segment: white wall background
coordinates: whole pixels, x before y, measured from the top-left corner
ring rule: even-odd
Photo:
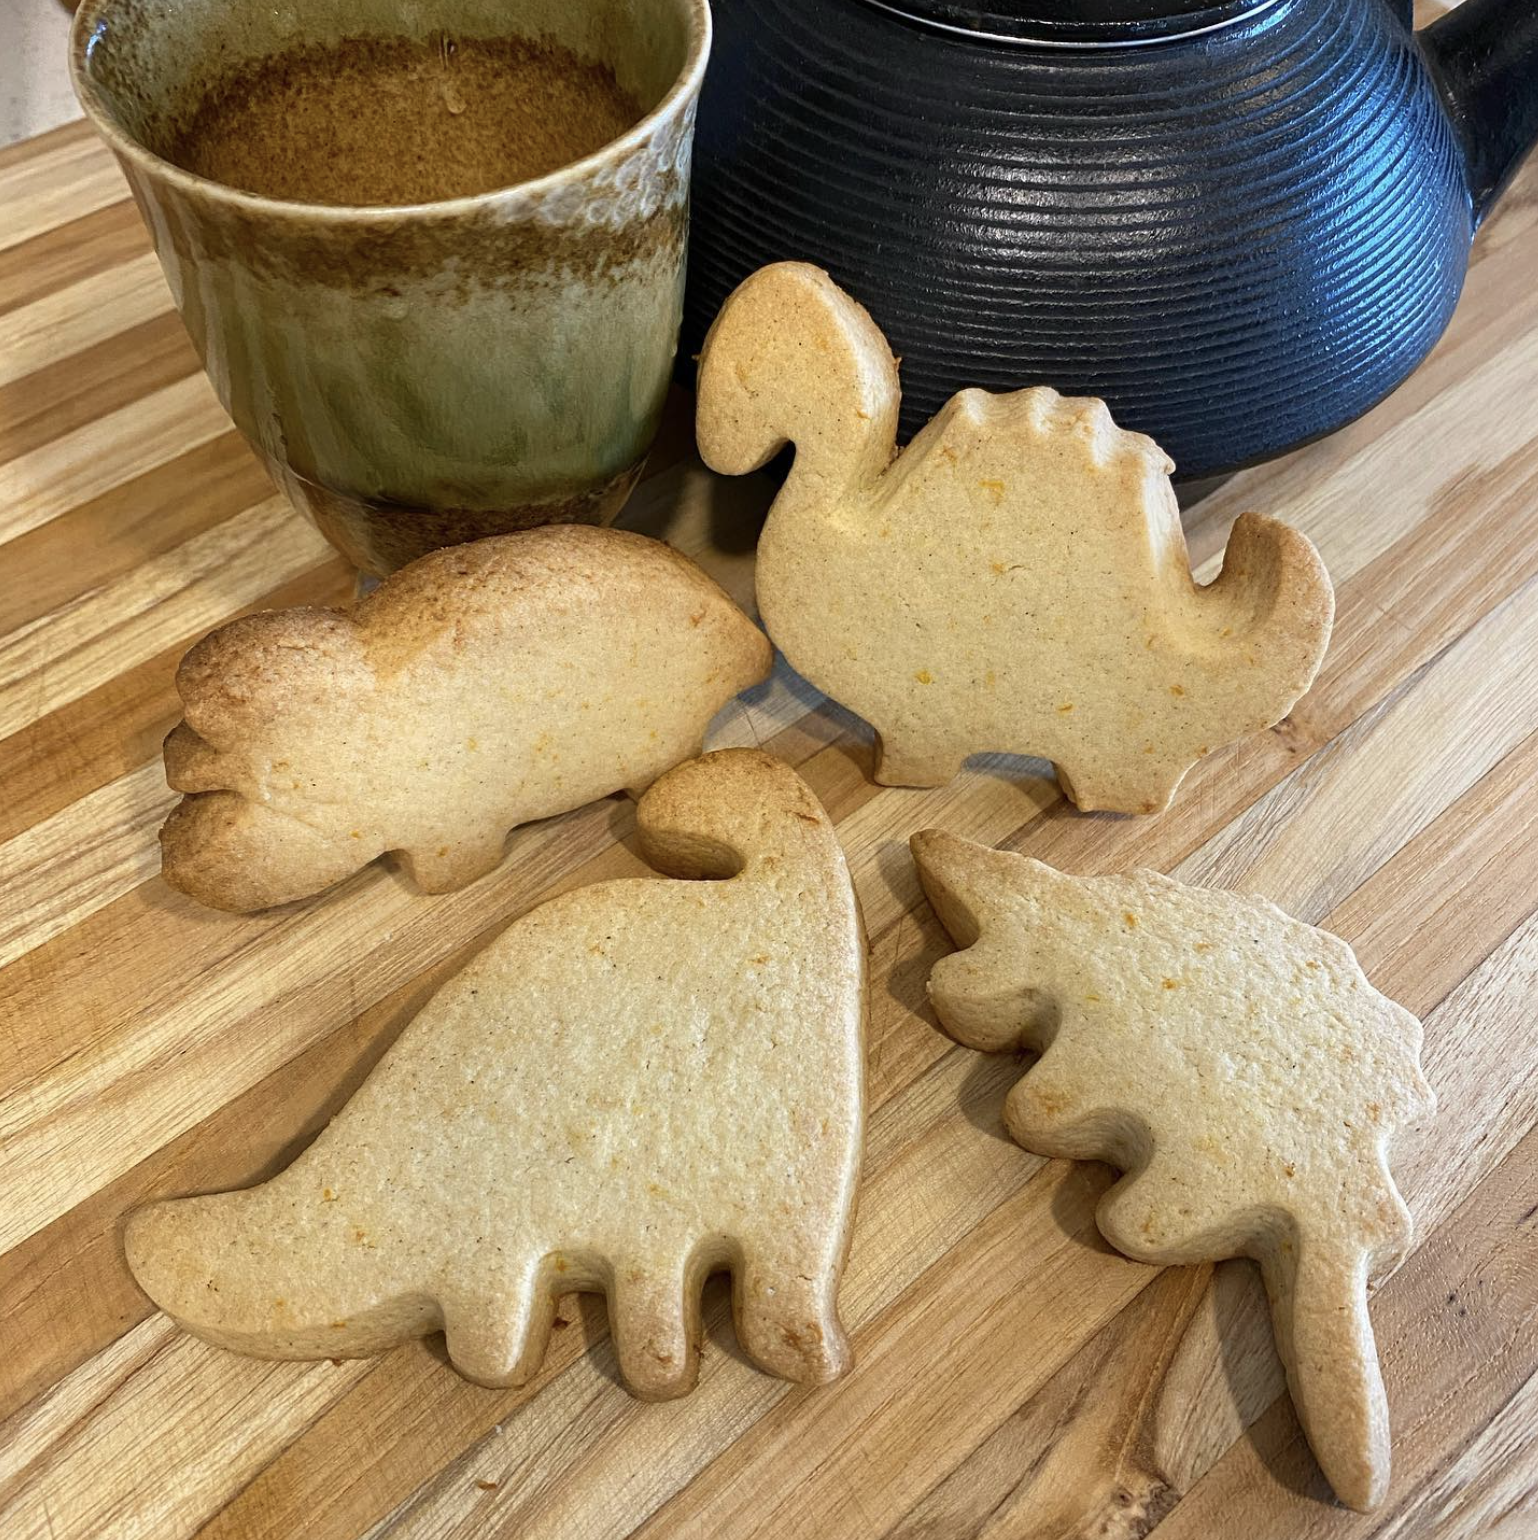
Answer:
[[[66,45],[71,17],[62,0],[0,0],[0,144],[8,144],[80,116],[67,78]]]

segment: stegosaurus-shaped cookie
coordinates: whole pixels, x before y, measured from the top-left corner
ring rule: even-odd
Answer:
[[[815,266],[783,262],[756,272],[728,299],[705,344],[700,371],[697,438],[707,464],[728,474],[751,472],[791,441],[795,466],[772,508],[757,550],[757,602],[768,632],[793,666],[822,691],[867,719],[880,735],[876,780],[888,785],[943,785],[973,751],[1012,751],[1050,758],[1064,791],[1080,808],[1150,813],[1166,806],[1189,766],[1212,749],[1277,722],[1310,685],[1326,649],[1333,613],[1332,586],[1310,541],[1284,524],[1247,513],[1235,523],[1220,578],[1203,589],[1194,585],[1165,454],[1147,437],[1117,429],[1103,403],[1036,388],[1005,395],[963,390],[896,456],[899,379],[890,348],[869,315]]]
[[[1398,1262],[1408,1247],[1412,1224],[1387,1167],[1387,1145],[1396,1128],[1430,1112],[1435,1102],[1418,1064],[1423,1031],[1415,1017],[1371,988],[1348,945],[1255,897],[1186,886],[1151,871],[1081,880],[1026,858],[929,830],[911,841],[925,891],[961,951],[942,960],[931,973],[930,996],[944,1027],[962,1043],[987,1051],[1037,1050],[1042,1056],[1005,1101],[1005,1124],[1021,1145],[1046,1156],[1109,1160],[1130,1173],[1100,1202],[1098,1226],[1111,1243],[1137,1260],[1172,1265],[1245,1254],[1260,1261],[1271,1302],[1277,1343],[1303,1430],[1337,1495],[1355,1508],[1373,1507],[1386,1490],[1390,1459],[1387,1409],[1367,1306],[1368,1281]]]
[[[432,997],[326,1131],[279,1176],[248,1190],[155,1203],[132,1215],[125,1235],[129,1264],[145,1292],[189,1331],[227,1348],[280,1359],[363,1356],[442,1328],[459,1371],[491,1386],[523,1383],[541,1364],[557,1296],[576,1289],[607,1292],[619,1369],[635,1392],[653,1399],[687,1392],[695,1378],[700,1287],[708,1271],[731,1267],[739,1342],[759,1367],[794,1381],[836,1378],[849,1359],[834,1303],[852,1218],[864,1119],[865,936],[848,870],[829,818],[794,770],[758,750],[728,749],[672,769],[642,799],[636,815],[644,855],[675,880],[621,879],[566,892],[520,918]]]

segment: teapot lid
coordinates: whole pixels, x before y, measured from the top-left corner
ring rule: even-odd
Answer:
[[[1032,46],[1121,47],[1172,40],[1221,28],[1269,8],[1279,0],[865,0],[869,4],[935,28],[979,39]]]

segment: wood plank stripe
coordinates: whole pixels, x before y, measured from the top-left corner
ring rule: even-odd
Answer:
[[[183,1534],[218,1507],[225,1483],[250,1477],[288,1438],[293,1427],[366,1370],[363,1364],[293,1364],[241,1358],[236,1375],[209,1375],[208,1364],[227,1355],[179,1332],[159,1341],[164,1322],[157,1317],[130,1334],[134,1350],[150,1349],[136,1368],[100,1395],[93,1366],[62,1382],[44,1404],[49,1417],[73,1426],[85,1419],[92,1435],[51,1444],[44,1468],[22,1471],[0,1490],[0,1529],[10,1536],[92,1537],[115,1533]],[[130,1441],[137,1449],[132,1484],[124,1490],[122,1448]],[[152,1441],[139,1437],[151,1419],[158,1432]]]
[[[159,851],[154,834],[178,797],[166,787],[162,766],[153,762],[67,807],[61,812],[0,846],[0,889],[7,897],[0,923],[0,968],[57,936],[128,893],[159,871]]]
[[[0,253],[0,315],[37,301],[63,287],[150,251],[151,240],[132,202],[124,202],[81,216]]]
[[[27,1476],[46,1463],[52,1447],[94,1407],[126,1383],[136,1371],[175,1340],[180,1331],[168,1318],[157,1315],[128,1331],[64,1382],[52,1387],[22,1414],[6,1425],[7,1436],[0,1448],[0,1506],[5,1503]]]
[[[1510,597],[1380,706],[1367,713],[1315,755],[1305,770],[1270,791],[1177,870],[1181,880],[1261,894],[1310,923],[1320,919],[1538,728],[1538,672],[1528,667],[1492,671],[1492,658],[1538,656],[1538,583]],[[1439,744],[1435,757],[1422,752],[1429,741]]]
[[[1538,1373],[1534,1373],[1465,1444],[1453,1464],[1435,1472],[1402,1508],[1396,1529],[1401,1536],[1436,1535],[1442,1540],[1522,1540],[1538,1532],[1538,1440],[1533,1439],[1533,1429],[1538,1426]]]
[[[7,797],[0,800],[0,840],[9,839],[117,778],[158,759],[164,738],[181,714],[173,679],[178,662],[200,633],[183,634],[167,650],[100,686],[0,743],[7,770]],[[355,573],[335,557],[279,589],[261,595],[243,611],[302,603],[334,604],[351,595]]]
[[[1530,873],[1538,867],[1538,800],[1531,792],[1538,779],[1538,735],[1529,738],[1330,913],[1328,925],[1352,936],[1357,955],[1370,976],[1393,965],[1407,944],[1419,947],[1419,963],[1395,998],[1422,1016],[1452,991],[1514,933],[1529,912],[1533,897]],[[1412,937],[1434,939],[1435,946],[1422,946]]]
[[[1170,1359],[1214,1271],[1208,1266],[1164,1270],[1135,1301],[1102,1329],[1037,1393],[1024,1402],[949,1475],[933,1485],[886,1535],[891,1540],[1024,1540],[1039,1536],[1132,1540],[1150,1532],[1174,1498],[1149,1446],[1149,1414]]]
[[[66,145],[96,137],[86,118],[76,117],[70,121],[31,137],[0,147],[0,172],[18,164],[39,159]]]
[[[139,564],[163,556],[183,542],[274,495],[272,483],[256,459],[232,430],[173,458],[7,543],[0,554],[7,580],[0,588],[0,645],[16,631],[131,573]]]
[[[1531,473],[1524,444],[1491,436],[1471,444],[1466,425],[1488,414],[1498,419],[1510,401],[1538,385],[1538,324],[1514,336],[1508,346],[1487,353],[1458,382],[1459,412],[1449,414],[1439,393],[1410,413],[1398,402],[1393,422],[1369,437],[1328,477],[1300,458],[1295,482],[1280,499],[1272,491],[1266,510],[1311,536],[1336,583],[1370,565],[1422,520],[1455,503],[1464,505],[1469,484],[1504,466],[1524,479]],[[1219,556],[1210,553],[1198,568],[1198,580],[1210,581],[1222,565]],[[1222,489],[1234,517],[1242,509],[1241,494]],[[1393,485],[1393,497],[1381,496],[1381,487]]]
[[[69,139],[41,155],[30,157],[0,170],[0,205],[7,209],[7,218],[0,230],[0,254],[69,221],[128,198],[128,190],[122,174],[106,147],[93,137],[86,139]]]
[[[175,312],[164,312],[91,348],[85,359],[64,357],[0,388],[0,465],[17,459],[133,405],[200,370],[197,356]]]
[[[130,571],[113,584],[21,629],[0,642],[0,738],[18,732],[31,720],[54,711],[161,651],[186,632],[208,629],[261,594],[325,563],[331,551],[321,535],[276,495]]]
[[[150,253],[83,278],[32,303],[0,316],[0,385],[9,384],[58,360],[78,354],[170,310],[172,301],[157,259]]]
[[[13,539],[186,451],[228,431],[231,424],[205,376],[195,373],[0,466],[0,543]]]

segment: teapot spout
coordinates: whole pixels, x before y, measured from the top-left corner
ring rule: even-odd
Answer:
[[[1461,142],[1476,228],[1538,138],[1538,0],[1466,0],[1457,8],[1422,30],[1417,36]]]

